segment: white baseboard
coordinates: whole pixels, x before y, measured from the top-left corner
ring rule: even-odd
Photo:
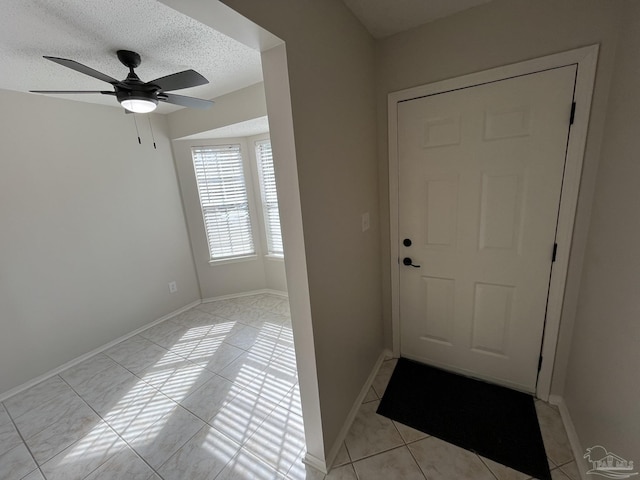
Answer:
[[[549,395],[549,403],[558,407],[564,427],[568,437],[579,473],[582,480],[587,480],[587,471],[583,457],[585,451],[580,442],[568,409],[562,396],[557,395]]]
[[[261,289],[252,291],[240,293],[224,295],[215,297],[210,297],[202,300],[202,303],[209,303],[217,301],[237,298],[261,294],[269,294],[281,296],[288,299],[288,293],[282,291],[270,289]]]
[[[115,345],[136,335],[164,321],[174,317],[202,303],[206,303],[221,300],[259,294],[271,294],[284,297],[288,297],[287,292],[269,289],[263,289],[239,294],[234,294],[201,300],[197,300],[181,308],[155,320],[129,333],[95,349],[51,370],[12,389],[0,394],[0,401],[3,401],[67,369],[76,365],[93,356],[110,348]]]
[[[327,466],[327,462],[321,460],[313,455],[312,455],[307,452],[304,457],[302,461],[306,464],[317,470],[325,476],[329,470]]]
[[[200,304],[201,300],[197,300],[177,310],[176,310],[114,340],[57,367],[4,393],[0,394],[0,401],[4,401],[9,398],[43,381],[56,375],[61,372],[82,362],[97,354],[102,352],[121,342],[130,338],[164,321],[174,317]]]
[[[393,357],[393,353],[385,348],[380,354],[352,407],[341,430],[340,431],[333,445],[330,449],[326,458],[325,466],[326,474],[330,470],[343,443],[353,423],[362,403],[368,392],[384,360]],[[315,467],[313,463],[313,459],[309,459],[305,456],[305,463]]]

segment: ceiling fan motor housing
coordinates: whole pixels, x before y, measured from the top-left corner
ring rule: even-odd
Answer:
[[[140,82],[140,85],[130,84],[125,87],[118,85],[114,85],[117,101],[124,106],[123,102],[127,100],[139,100],[151,102],[156,105],[158,104],[158,88],[152,85],[146,84],[146,85]]]
[[[119,102],[122,103],[122,101],[129,99],[136,100],[146,100],[158,104],[158,97],[156,92],[152,91],[141,91],[131,90],[117,89],[116,96]]]
[[[136,68],[141,64],[141,58],[139,54],[135,52],[126,50],[117,50],[117,56],[121,63],[131,69]]]

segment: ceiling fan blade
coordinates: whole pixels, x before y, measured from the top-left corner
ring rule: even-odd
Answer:
[[[170,91],[188,88],[203,85],[209,83],[207,79],[196,71],[191,69],[158,78],[146,83],[150,83],[159,86],[164,91]]]
[[[192,108],[206,109],[211,107],[214,103],[213,101],[180,95],[165,93],[158,97],[159,100],[168,103]]]
[[[106,82],[113,84],[120,82],[116,79],[98,71],[72,60],[55,57],[47,56],[43,57],[47,59],[56,63],[84,74]]]
[[[64,90],[66,91],[50,90],[29,90],[30,93],[53,94],[96,94],[115,95],[115,92],[111,91],[70,91]]]

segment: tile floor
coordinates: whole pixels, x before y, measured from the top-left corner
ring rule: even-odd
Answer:
[[[380,480],[385,479],[448,480],[527,480],[531,477],[448,443],[376,414],[378,406],[395,366],[396,359],[384,362],[363,403],[335,463],[336,467],[326,479]],[[554,406],[536,400],[536,408],[553,480],[581,480],[558,410]]]
[[[284,297],[264,294],[206,303],[151,328],[0,403],[0,479],[5,480],[144,480],[257,479],[321,480],[326,477],[302,463],[304,438],[288,302]],[[384,362],[340,451],[335,466],[325,480],[424,479],[525,480],[524,475],[375,414],[396,361]],[[580,480],[557,410],[538,401],[538,413],[554,480]]]

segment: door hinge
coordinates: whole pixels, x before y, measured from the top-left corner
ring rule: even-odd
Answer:
[[[570,116],[570,125],[573,125],[574,123],[576,108],[576,102],[573,102],[572,104]]]
[[[553,264],[556,260],[558,244],[556,243],[554,243],[552,255],[552,262]]]
[[[538,372],[540,372],[542,364],[543,358],[541,355],[539,358],[538,368]]]

